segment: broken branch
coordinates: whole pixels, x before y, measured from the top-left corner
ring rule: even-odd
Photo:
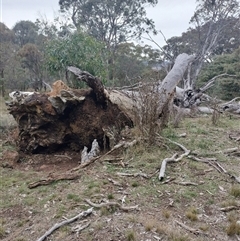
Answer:
[[[36,240],[38,241],[42,241],[44,240],[57,229],[64,225],[71,223],[77,220],[78,219],[83,218],[88,216],[92,213],[93,209],[94,208],[89,208],[89,209],[80,213],[74,217],[73,218],[67,219],[61,222],[62,223],[57,223],[51,228],[42,236],[38,239]]]
[[[90,200],[89,199],[85,199],[85,200],[90,206],[98,208],[113,206],[115,206],[124,211],[126,211],[139,210],[138,205],[132,206],[127,206],[129,207],[118,204],[120,203],[114,202],[110,202],[98,204],[94,203]]]
[[[65,173],[54,176],[51,174],[50,173],[47,179],[45,179],[36,181],[28,184],[28,188],[33,188],[44,185],[48,185],[52,183],[53,182],[63,180],[74,180],[78,178],[79,178],[80,175],[78,174],[74,174],[67,172],[69,173]]]
[[[201,231],[202,230],[192,228],[188,226],[183,223],[176,220],[174,221],[183,228],[192,233],[196,235],[201,234],[202,234],[206,235],[207,234]]]
[[[183,157],[188,156],[190,152],[191,151],[187,149],[187,148],[180,144],[176,142],[170,140],[168,140],[172,143],[178,146],[183,150],[184,150],[184,153],[179,156],[178,157],[178,153],[175,153],[172,157],[168,158],[165,158],[162,162],[159,174],[159,180],[162,181],[165,175],[165,172],[167,163],[174,162],[179,162]]]

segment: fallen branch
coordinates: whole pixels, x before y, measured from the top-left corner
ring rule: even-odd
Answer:
[[[67,172],[68,173],[59,174],[55,176],[53,174],[49,174],[49,176],[45,179],[33,182],[28,184],[28,188],[33,188],[44,185],[48,185],[56,181],[65,180],[74,180],[80,177],[80,175],[79,174],[75,174]]]
[[[120,203],[114,202],[110,202],[98,204],[94,203],[90,200],[89,199],[85,199],[85,200],[90,206],[98,208],[113,206],[115,206],[124,211],[141,210],[138,207],[138,205],[132,206],[125,206],[118,204]]]
[[[191,159],[195,161],[207,163],[208,164],[215,168],[219,173],[223,173],[228,175],[232,180],[233,178],[236,182],[240,183],[240,177],[238,177],[230,173],[226,170],[217,162],[215,158],[208,158],[206,159],[200,158],[193,156],[187,156]]]
[[[191,182],[177,182],[175,181],[172,183],[185,186],[198,186],[199,184]],[[202,183],[201,182],[201,184],[202,184]]]
[[[162,181],[164,177],[167,163],[174,162],[178,162],[184,157],[189,155],[190,154],[190,150],[189,150],[182,145],[176,142],[169,140],[171,143],[175,144],[181,148],[184,152],[183,154],[179,156],[178,152],[177,154],[176,152],[172,157],[168,158],[165,158],[162,162],[159,174],[159,180]]]
[[[142,177],[148,179],[150,178],[147,174],[143,173],[139,172],[141,173],[119,173],[118,171],[117,175],[121,176],[136,177]]]
[[[92,213],[93,209],[94,208],[91,208],[87,210],[80,213],[74,217],[69,219],[67,219],[61,222],[62,223],[57,223],[51,228],[42,236],[38,239],[36,240],[38,241],[42,241],[44,240],[50,235],[57,229],[64,225],[71,223],[77,220],[78,219],[83,218],[88,216]]]
[[[235,205],[237,206],[230,206],[222,208],[220,208],[220,211],[227,212],[234,210],[236,210],[240,209],[240,205]]]
[[[174,221],[183,228],[192,233],[196,235],[200,234],[207,235],[207,234],[198,229],[195,229],[188,226],[176,220]]]

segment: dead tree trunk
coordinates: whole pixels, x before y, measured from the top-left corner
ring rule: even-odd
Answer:
[[[63,82],[58,81],[53,86],[53,90],[49,93],[44,94],[34,93],[26,96],[19,93],[16,99],[9,104],[9,111],[14,117],[18,124],[19,130],[18,146],[20,151],[27,153],[43,153],[69,149],[76,151],[81,151],[85,145],[89,150],[94,139],[96,139],[102,149],[109,147],[109,137],[105,131],[113,128],[120,134],[121,130],[126,126],[132,127],[134,124],[134,116],[138,106],[139,100],[122,92],[114,90],[108,91],[105,89],[100,79],[93,76],[87,72],[78,69],[74,67],[69,67],[68,70],[75,74],[80,81],[84,81],[92,89],[84,90],[69,89]],[[174,66],[166,77],[156,90],[160,99],[159,105],[156,111],[160,117],[173,96],[176,86],[182,78],[187,67],[194,57],[186,54],[182,54],[177,57]],[[11,96],[16,96],[12,92]]]

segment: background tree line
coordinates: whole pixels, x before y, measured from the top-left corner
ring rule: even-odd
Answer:
[[[166,40],[166,45],[162,47],[136,44],[136,40],[141,38],[143,34],[158,34],[153,21],[146,16],[146,6],[155,6],[158,0],[126,0],[122,1],[114,0],[59,0],[60,15],[52,23],[42,19],[37,19],[35,23],[28,21],[17,22],[13,28],[9,29],[4,23],[0,23],[0,78],[1,90],[3,97],[8,92],[16,89],[23,90],[30,88],[40,90],[44,88],[46,83],[50,83],[57,79],[64,79],[71,87],[80,88],[74,78],[66,73],[66,66],[73,65],[100,77],[107,86],[118,86],[129,85],[141,80],[161,79],[165,76],[178,54],[182,53],[195,54],[197,58],[182,85],[187,85],[194,88],[206,82],[211,78],[222,73],[228,73],[238,78],[221,78],[210,92],[215,95],[225,99],[239,96],[240,86],[240,65],[240,37],[239,2],[234,0],[218,0],[214,1],[206,0],[199,0],[192,18],[190,21],[191,27],[180,36],[175,36]],[[61,20],[61,16],[66,16],[65,20]]]

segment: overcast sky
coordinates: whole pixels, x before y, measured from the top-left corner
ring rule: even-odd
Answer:
[[[147,9],[148,17],[154,20],[157,30],[161,30],[167,39],[174,36],[179,36],[188,29],[189,25],[189,21],[194,12],[196,5],[196,0],[186,0],[182,1],[178,0],[159,0],[157,7]],[[56,16],[59,9],[58,2],[60,0],[0,0],[1,4],[1,22],[4,22],[9,28],[13,27],[15,23],[21,20],[29,20],[34,21],[42,16],[52,21],[55,15]],[[156,42],[160,45],[164,45],[163,37],[160,35],[153,37]]]

